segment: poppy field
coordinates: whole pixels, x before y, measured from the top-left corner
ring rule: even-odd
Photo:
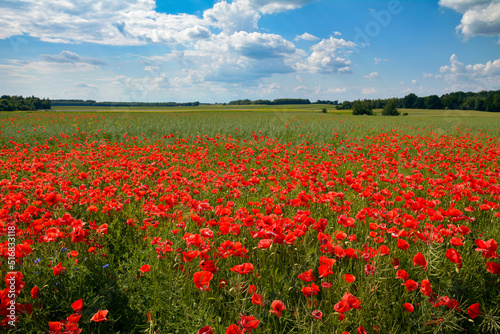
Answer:
[[[241,112],[117,113],[0,113],[0,197],[1,259],[0,324],[3,331],[11,333],[367,333],[500,333],[500,263],[497,243],[500,239],[500,124],[498,116],[449,118],[418,116],[388,118],[281,111],[262,113]]]

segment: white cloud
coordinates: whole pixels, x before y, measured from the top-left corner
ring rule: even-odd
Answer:
[[[260,93],[264,94],[269,95],[278,91],[281,89],[281,85],[278,83],[273,83],[265,84],[263,83],[259,85],[259,87]]]
[[[375,57],[374,60],[374,64],[378,64],[383,61],[384,62],[388,61],[390,59],[384,59]]]
[[[497,0],[439,0],[439,6],[450,8],[462,14],[461,24],[456,27],[457,32],[459,32],[467,39],[478,35],[489,36],[500,36],[500,2]]]
[[[74,84],[74,87],[79,88],[96,89],[99,87],[97,86],[92,84],[88,84],[84,82],[79,82]]]
[[[188,64],[190,69],[199,71],[205,80],[219,82],[236,82],[250,84],[254,81],[264,77],[268,77],[276,73],[289,73],[293,72],[292,64],[300,54],[293,43],[289,42],[279,35],[240,31],[230,35],[226,34],[212,35],[210,39],[198,41],[192,48],[184,51],[177,51],[173,54],[153,58],[158,61],[169,61],[173,60]]]
[[[84,63],[97,66],[107,65],[107,63],[101,60],[90,58],[82,57],[77,54],[70,51],[63,51],[59,54],[55,55],[42,54],[38,57],[47,62],[56,63],[70,63],[68,64]]]
[[[195,15],[181,14],[174,15],[156,12],[156,0],[18,0],[16,1],[3,1],[0,5],[1,14],[0,19],[0,38],[4,39],[13,36],[25,34],[47,42],[62,43],[76,43],[85,42],[112,45],[142,45],[150,43],[160,43],[173,45],[189,43],[211,37],[213,27],[229,34],[240,31],[258,31],[257,23],[262,15],[300,8],[313,0],[300,0],[291,2],[287,0],[236,0],[231,2],[219,1],[211,8],[205,11],[201,17]]]
[[[363,88],[361,94],[366,95],[374,94],[378,91],[374,88]]]
[[[224,32],[230,34],[240,31],[258,31],[258,22],[262,14],[248,1],[237,1],[230,3],[222,1],[215,4],[212,8],[205,11],[203,16],[207,23],[222,30]]]
[[[328,89],[327,89],[326,93],[330,94],[341,93],[346,93],[346,88],[330,88]]]
[[[255,32],[251,33],[242,31],[234,34],[230,37],[230,43],[234,50],[241,54],[242,56],[254,59],[277,58],[292,54],[295,52],[295,45],[278,35],[272,34],[264,34]]]
[[[301,40],[314,41],[319,40],[319,38],[313,35],[306,32],[301,35],[297,35],[295,39],[297,41]]]
[[[413,84],[418,84],[418,81],[414,79],[410,82]]]
[[[296,9],[302,7],[307,4],[317,0],[292,0],[294,1],[288,0],[237,0],[237,2],[250,2],[254,8],[258,9],[262,14],[268,14],[285,11]]]
[[[424,71],[423,76],[426,80],[428,78],[441,79],[442,77],[443,76],[438,74],[436,75],[435,75],[431,73],[425,73]]]
[[[346,57],[352,53],[351,49],[357,46],[353,41],[347,41],[343,39],[338,39],[331,37],[329,39],[325,39],[311,47],[312,54],[308,57],[306,62],[300,62],[295,65],[295,68],[300,71],[305,71],[313,73],[351,73],[350,63],[352,62]]]
[[[443,74],[446,81],[455,85],[461,86],[459,85],[470,87],[475,90],[479,90],[500,89],[500,59],[489,61],[485,64],[465,65],[459,61],[457,55],[453,54],[450,59],[449,65],[442,66],[439,71]]]
[[[133,78],[122,75],[118,76],[113,79],[112,83],[117,86],[121,89],[120,101],[142,101],[147,100],[149,96],[157,91],[157,90],[167,88],[170,86],[169,81],[165,74],[160,74],[162,75],[142,78]]]
[[[377,78],[379,78],[379,73],[377,72],[372,72],[369,74],[364,76],[365,79],[370,80]]]
[[[311,90],[310,87],[304,86],[298,86],[293,90],[296,92],[309,92]]]
[[[341,32],[337,31],[336,31],[331,32],[335,35],[333,36],[340,36],[343,34]]]

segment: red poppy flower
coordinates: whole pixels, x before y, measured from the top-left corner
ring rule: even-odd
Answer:
[[[260,240],[258,244],[258,248],[261,248],[266,249],[270,247],[272,243],[272,239],[263,239],[261,240]]]
[[[334,306],[335,311],[340,313],[344,313],[348,311],[352,308],[358,309],[360,310],[361,308],[360,303],[361,303],[359,299],[353,295],[347,292],[346,292],[340,301],[336,304]]]
[[[149,264],[145,264],[141,266],[140,271],[143,273],[149,272],[151,269],[150,265]]]
[[[79,314],[73,314],[68,317],[67,316],[67,321],[69,322],[78,323],[81,318],[81,315]]]
[[[353,275],[349,274],[344,274],[343,277],[344,280],[349,283],[354,282],[356,279],[357,278]]]
[[[468,314],[471,319],[473,319],[480,315],[481,313],[479,307],[479,303],[474,303],[476,304],[472,304],[468,309]]]
[[[360,334],[366,334],[368,333],[366,329],[362,326],[359,326],[357,329],[357,333]]]
[[[500,273],[500,265],[498,263],[494,262],[486,262],[485,264],[487,268],[486,270],[491,273],[494,274],[499,275]]]
[[[364,270],[366,275],[370,275],[373,276],[375,272],[375,265],[374,267],[371,263],[367,263],[369,264],[366,264]]]
[[[66,268],[62,266],[61,261],[57,266],[53,267],[52,266],[54,276],[56,276],[60,275],[62,271],[66,271]]]
[[[314,276],[312,272],[312,269],[306,271],[299,275],[298,276],[299,279],[305,282],[317,281],[316,280],[316,278]]]
[[[200,271],[202,272],[197,272],[193,274],[193,280],[197,289],[204,290],[209,290],[209,287],[210,281],[213,277],[213,273],[206,271]]]
[[[321,278],[323,278],[333,274],[333,272],[330,266],[326,265],[320,265],[318,269],[320,279]]]
[[[260,294],[255,293],[252,297],[252,303],[256,305],[259,305],[264,306],[263,300],[263,296]]]
[[[107,321],[107,319],[106,317],[108,313],[108,310],[98,310],[98,312],[93,315],[90,320],[91,321],[98,322]]]
[[[62,330],[62,323],[60,322],[49,322],[49,330],[53,332],[58,332]]]
[[[418,283],[411,279],[409,279],[404,283],[401,285],[405,285],[408,292],[416,290],[418,287]]]
[[[402,249],[402,250],[406,251],[410,246],[408,242],[402,239],[398,239],[398,248]]]
[[[414,306],[410,303],[407,303],[403,304],[403,306],[407,312],[412,313],[414,310]]]
[[[463,242],[462,239],[454,237],[452,239],[451,237],[450,243],[451,245],[456,247],[461,246],[463,246]]]
[[[242,330],[239,329],[237,325],[233,324],[231,324],[226,330],[226,334],[243,334]]]
[[[323,313],[319,310],[315,310],[312,312],[312,316],[316,319],[321,320],[323,315]]]
[[[398,269],[400,270],[397,270],[396,274],[396,278],[399,279],[403,279],[401,280],[405,281],[409,278],[409,274],[403,269]]]
[[[240,324],[242,328],[250,333],[252,332],[252,330],[257,328],[259,324],[259,320],[258,320],[253,316],[242,316],[240,319]]]
[[[417,265],[421,266],[425,271],[427,268],[427,263],[424,256],[419,252],[413,257],[413,261],[414,265]]]
[[[236,265],[230,269],[231,271],[236,272],[242,275],[244,275],[253,272],[254,268],[253,264],[249,263],[244,263],[240,265]]]
[[[273,309],[268,312],[275,314],[279,319],[282,315],[282,311],[286,310],[286,306],[285,305],[282,301],[278,300],[274,300],[271,305],[272,308]]]
[[[36,286],[34,286],[31,291],[30,294],[31,294],[31,298],[34,299],[38,298],[39,294],[39,288]]]
[[[454,249],[448,249],[446,253],[446,257],[452,262],[460,265],[462,262],[462,260],[460,254]]]
[[[77,313],[81,313],[81,312],[83,309],[83,301],[84,300],[80,299],[71,304],[72,309]]]
[[[206,326],[204,327],[199,330],[198,330],[197,334],[213,334],[213,330],[210,326]]]
[[[430,281],[426,279],[425,279],[421,281],[421,293],[425,296],[431,296],[433,292],[431,286]]]
[[[305,286],[302,288],[302,292],[306,298],[309,297],[313,296],[318,294],[320,290],[318,286],[316,284],[312,283],[311,286]]]

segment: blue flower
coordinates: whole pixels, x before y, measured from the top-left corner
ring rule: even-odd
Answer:
[[[64,252],[68,249],[65,247],[64,247],[60,250],[63,252]]]
[[[105,268],[109,266],[109,264],[107,264],[102,267]]]

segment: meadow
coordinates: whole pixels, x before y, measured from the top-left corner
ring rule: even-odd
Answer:
[[[500,236],[500,114],[469,111],[406,110],[408,117],[353,116],[347,111],[320,112],[322,105],[249,108],[245,106],[205,106],[173,109],[59,108],[49,112],[0,113],[0,220],[2,249],[1,326],[8,333],[456,333],[500,333],[500,265],[496,246]]]

